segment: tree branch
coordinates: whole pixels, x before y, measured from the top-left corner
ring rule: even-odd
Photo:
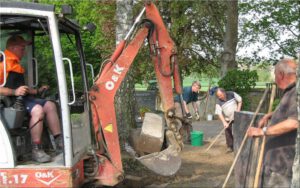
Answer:
[[[276,38],[276,35],[275,37],[273,32],[269,30],[268,32],[270,33],[270,36],[277,45],[282,51],[288,55],[293,56],[293,55],[288,52],[290,51],[288,51],[282,47]],[[272,44],[271,41],[270,44]]]

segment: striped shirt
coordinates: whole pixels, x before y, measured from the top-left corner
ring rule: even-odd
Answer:
[[[237,109],[238,105],[238,103],[242,102],[242,100],[241,96],[236,93],[231,91],[227,91],[226,94],[226,100],[224,101],[220,99],[217,99],[216,107],[215,112],[215,114],[219,115],[223,114],[224,117],[226,121],[230,121],[234,119],[234,113]]]

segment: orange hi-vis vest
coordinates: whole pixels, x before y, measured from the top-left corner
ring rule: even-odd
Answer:
[[[14,72],[23,74],[25,71],[23,67],[22,67],[20,63],[20,59],[13,53],[8,50],[5,50],[4,52],[6,59],[6,78],[8,77],[9,73],[10,72]],[[3,62],[0,62],[0,83],[1,85],[4,81],[4,69]]]

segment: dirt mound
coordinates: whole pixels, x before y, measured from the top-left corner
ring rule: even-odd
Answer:
[[[209,188],[218,187],[222,187],[223,184],[234,158],[234,153],[226,153],[227,148],[225,142],[225,135],[223,134],[213,147],[207,152],[204,151],[214,139],[216,135],[218,135],[223,128],[221,121],[198,121],[193,123],[193,129],[204,133],[204,145],[200,147],[195,147],[190,145],[186,145],[181,153],[182,165],[179,171],[174,176],[168,177],[159,176],[148,170],[137,161],[129,157],[123,158],[124,169],[127,179],[120,185],[117,187],[147,187],[151,188],[173,187],[205,187]],[[233,187],[233,174],[227,186],[228,187]]]
[[[225,179],[231,165],[234,157],[234,153],[227,153],[226,150],[227,149],[225,145],[215,145],[206,153],[204,152],[210,143],[206,143],[204,146],[198,147],[187,145],[185,147],[181,154],[182,160],[182,165],[179,171],[173,176],[169,177],[165,177],[159,176],[153,173],[142,166],[136,161],[131,161],[129,166],[124,167],[126,174],[130,176],[129,180],[123,182],[122,187],[221,187]],[[233,184],[233,182],[229,182],[228,187]],[[137,177],[133,182],[132,177]]]

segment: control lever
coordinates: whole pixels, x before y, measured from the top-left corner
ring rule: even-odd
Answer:
[[[18,96],[15,101],[15,102],[13,106],[14,109],[21,111],[23,111],[25,107],[24,108],[23,100],[23,96]]]
[[[45,97],[46,97],[48,93],[48,89],[44,88],[40,93],[40,98],[45,99]]]

